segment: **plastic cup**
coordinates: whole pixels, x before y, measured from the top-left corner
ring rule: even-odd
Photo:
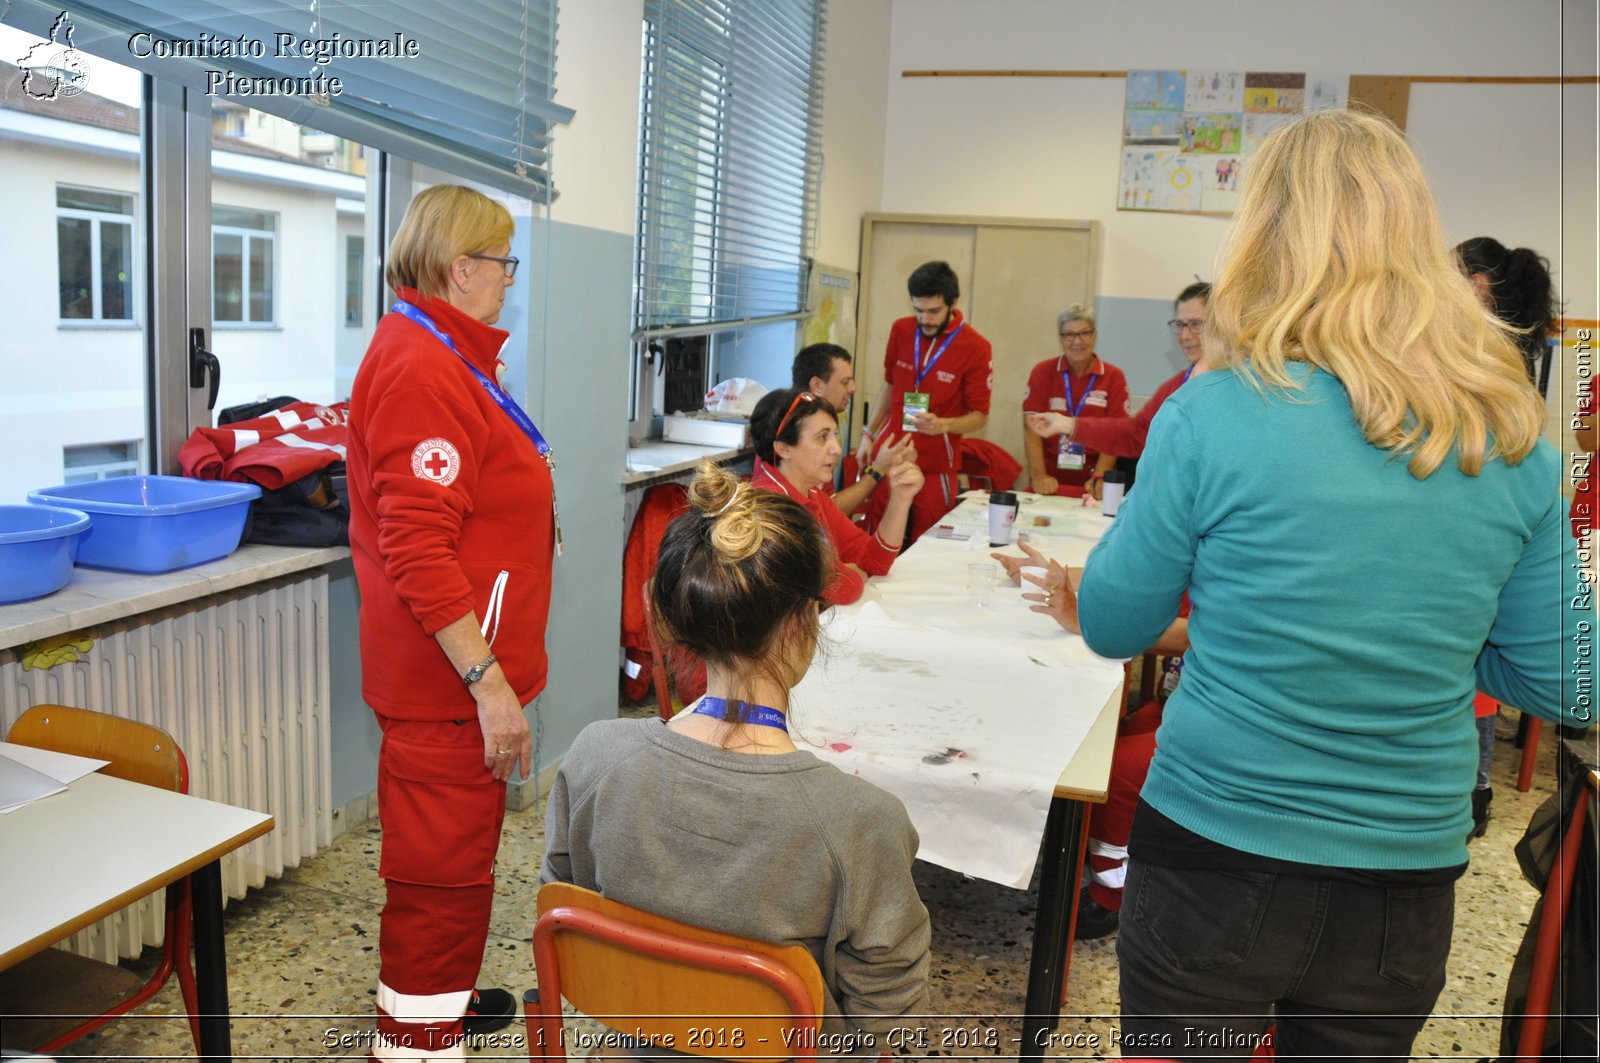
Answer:
[[[985,562],[969,564],[967,568],[967,589],[969,602],[975,606],[984,607],[990,605],[999,570],[995,564]]]

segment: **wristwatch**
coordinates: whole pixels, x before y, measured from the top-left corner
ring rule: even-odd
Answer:
[[[486,659],[468,669],[462,678],[465,685],[470,686],[481,680],[489,668],[496,663],[497,657],[491,653]]]
[[[884,476],[884,474],[873,466],[869,464],[864,471],[866,475],[871,476],[875,482],[881,482]]]

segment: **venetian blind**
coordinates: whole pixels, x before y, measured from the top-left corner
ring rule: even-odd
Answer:
[[[441,4],[431,0],[252,0],[247,4],[209,0],[92,0],[71,3],[67,16],[78,48],[211,95],[226,97],[290,121],[385,150],[543,201],[549,191],[549,139],[552,126],[569,121],[574,112],[554,103],[557,0],[478,0],[465,4]],[[45,37],[62,14],[59,1],[17,0],[7,21]],[[342,82],[337,95],[282,91],[288,78],[300,91],[317,75]],[[264,93],[261,79],[271,79],[281,91]],[[379,50],[399,55],[350,55]]]
[[[825,0],[646,0],[641,113],[640,184],[635,287],[636,336],[667,327],[777,318],[803,310],[806,255],[813,245],[819,175]]]

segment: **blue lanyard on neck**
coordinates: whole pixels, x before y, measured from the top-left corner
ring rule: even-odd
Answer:
[[[500,385],[491,379],[460,352],[449,335],[441,330],[428,314],[406,300],[396,300],[392,309],[429,331],[455,354],[470,371],[495,402],[532,441],[541,457],[553,473],[555,466],[552,449],[531,418]]]
[[[1066,404],[1069,412],[1074,417],[1078,416],[1098,380],[1098,374],[1091,374],[1082,397],[1074,404],[1069,372],[1063,369],[1062,376]]]
[[[743,702],[737,703],[744,707],[746,719],[737,719],[737,709],[731,718],[728,712],[729,702],[725,699],[707,695],[691,710],[693,714],[705,715],[730,723],[746,723],[777,728],[787,732],[787,721],[784,713],[770,707]]]
[[[914,363],[916,367],[913,389],[920,391],[921,383],[928,373],[942,356],[956,337],[965,326],[966,322],[964,319],[961,324],[953,331],[937,349],[933,351],[930,340],[930,356],[926,365],[922,364],[921,344],[922,334],[920,326],[916,327],[914,339]]]
[[[1192,363],[1184,372],[1180,386],[1189,380],[1194,370],[1195,367]]]

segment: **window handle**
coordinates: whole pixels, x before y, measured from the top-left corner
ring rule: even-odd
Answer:
[[[214,410],[217,399],[220,383],[220,363],[216,355],[205,348],[205,329],[193,327],[190,331],[189,356],[189,387],[194,388],[206,386],[209,380],[207,410]]]

